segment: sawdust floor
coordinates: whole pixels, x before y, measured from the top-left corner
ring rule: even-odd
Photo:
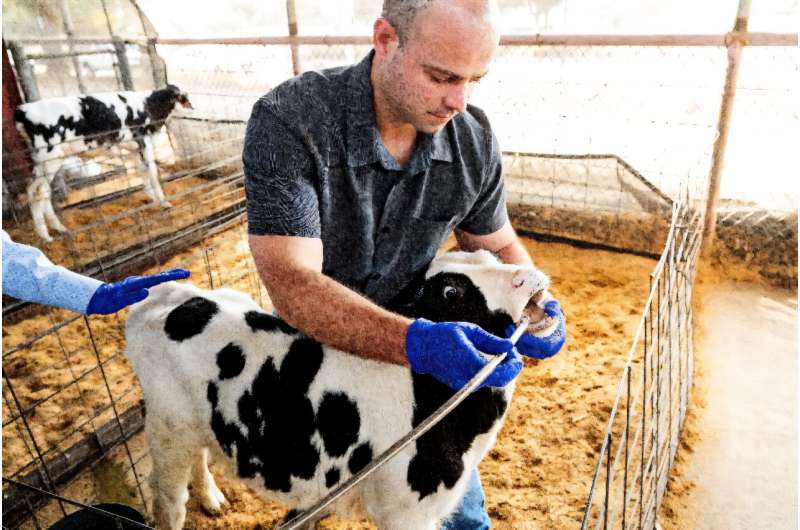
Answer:
[[[647,294],[649,274],[655,263],[650,259],[604,251],[580,249],[562,244],[524,241],[538,266],[552,276],[552,291],[561,302],[568,321],[569,338],[561,354],[547,361],[526,360],[509,413],[497,443],[479,467],[487,496],[487,507],[495,529],[546,529],[578,527],[617,383]],[[74,429],[79,417],[90,418],[109,401],[81,320],[63,329],[60,339],[84,372],[95,368],[73,396],[63,392],[38,405],[31,422],[42,448],[68,447],[72,440],[62,440],[65,421]],[[168,261],[163,267],[182,265],[191,268],[194,282],[206,287],[212,279],[216,287],[225,284],[244,290],[269,305],[253,274],[242,226],[238,226],[204,242],[213,249],[207,254],[196,249]],[[25,407],[51,394],[55,388],[71,380],[60,344],[54,339],[44,339],[4,360],[4,367]],[[266,528],[285,513],[284,508],[259,500],[251,491],[217,473],[218,482],[230,503],[216,518],[205,515],[194,500],[190,501],[186,529]],[[142,398],[124,355],[113,356],[122,350],[121,317],[93,317],[90,321],[101,359],[110,360],[105,367],[115,398],[126,392],[124,403],[132,405]],[[8,475],[31,459],[17,431],[18,421],[4,427],[3,464]],[[42,315],[3,329],[4,351],[53,324],[49,316]],[[331,520],[324,521],[322,528],[343,530],[375,528],[367,522]],[[90,501],[90,491],[104,491],[96,485],[83,487],[81,496]],[[147,461],[136,466],[141,478],[146,475]],[[65,312],[52,312],[55,322],[70,316]],[[129,492],[117,499],[135,505]],[[3,404],[6,419],[9,413],[7,398]],[[83,427],[74,437],[82,436],[89,427]]]

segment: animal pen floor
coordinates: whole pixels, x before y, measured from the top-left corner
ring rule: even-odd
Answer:
[[[788,530],[797,528],[797,344],[797,292],[748,282],[737,282],[721,278],[717,272],[703,267],[695,285],[696,306],[702,309],[696,313],[696,359],[693,404],[686,421],[682,443],[661,510],[661,521],[663,530],[680,530],[691,528],[698,530],[767,528],[771,530]]]
[[[576,528],[579,523],[615,391],[647,293],[648,276],[655,263],[650,259],[553,243],[524,240],[537,265],[552,276],[553,292],[563,305],[570,335],[562,353],[546,361],[526,360],[507,419],[496,444],[480,466],[490,516],[496,529],[531,529]],[[75,376],[86,374],[79,382],[38,406],[29,421],[41,447],[50,447],[72,430],[73,435],[57,444],[62,450],[114,417],[109,399],[81,318],[41,341],[4,359],[4,367],[24,407],[47,397]],[[269,303],[254,274],[247,249],[244,225],[240,224],[205,240],[201,246],[173,257],[150,271],[175,266],[189,267],[194,283],[233,286]],[[263,528],[283,515],[284,508],[264,502],[235,481],[221,476],[218,466],[211,467],[230,504],[216,518],[204,514],[195,500],[190,500],[186,528],[201,529]],[[119,413],[140,403],[141,393],[123,351],[124,311],[118,315],[92,317],[89,321]],[[136,505],[137,491],[129,471],[125,480],[119,478],[130,468],[127,453],[119,446],[92,468],[59,490],[62,495],[84,502],[117,501]],[[67,311],[37,316],[3,327],[4,351],[71,316]],[[4,427],[3,464],[7,477],[32,460],[13,425]],[[140,480],[150,473],[142,432],[128,442]],[[373,528],[369,523],[330,519],[321,526],[327,529],[354,529]],[[60,511],[53,503],[40,513],[56,518]],[[71,354],[68,367],[61,345]],[[4,418],[10,413],[7,399],[3,405]],[[106,407],[97,420],[87,420]]]

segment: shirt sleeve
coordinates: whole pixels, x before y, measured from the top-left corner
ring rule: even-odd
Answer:
[[[71,271],[63,267],[54,265],[38,248],[13,242],[6,232],[2,231],[2,293],[26,301],[54,306],[85,314],[90,300],[97,289],[103,282]]]
[[[313,182],[314,174],[314,161],[305,145],[275,114],[268,104],[260,99],[254,107],[246,129],[243,154],[247,211],[249,225],[248,232],[253,235],[283,235],[318,238],[321,234],[318,196]]]
[[[482,188],[478,198],[467,215],[457,227],[462,230],[471,234],[480,235],[486,235],[495,232],[504,226],[508,218],[502,169],[502,157],[496,137],[491,133],[489,137],[491,145],[487,146],[488,160],[485,165]]]

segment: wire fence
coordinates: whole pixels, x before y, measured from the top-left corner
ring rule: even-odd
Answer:
[[[702,212],[688,195],[675,203],[663,253],[651,274],[649,295],[624,368],[605,433],[582,521],[581,528],[653,528],[657,520],[658,507],[664,495],[671,466],[679,446],[680,434],[686,414],[693,373],[693,336],[692,287],[703,234]]]
[[[726,60],[724,47],[670,46],[638,42],[611,45],[537,43],[502,45],[492,74],[476,90],[473,101],[486,110],[503,147],[509,209],[516,227],[532,235],[658,257],[643,315],[622,375],[587,497],[582,528],[653,528],[678,443],[692,380],[692,284],[701,241],[703,215]],[[230,286],[247,292],[265,307],[270,305],[247,250],[240,154],[245,122],[256,99],[293,74],[293,61],[308,70],[356,62],[370,50],[362,38],[299,45],[296,58],[287,42],[220,43],[163,41],[155,48],[166,65],[166,78],[188,93],[196,111],[172,116],[158,146],[162,181],[173,208],[166,209],[147,203],[138,186],[141,171],[124,145],[79,155],[102,166],[104,178],[81,188],[70,188],[60,213],[71,233],[57,238],[45,251],[54,261],[105,280],[177,265],[192,270],[192,282],[207,288]],[[42,529],[81,504],[103,502],[105,492],[124,493],[131,503],[148,510],[150,464],[141,430],[144,408],[139,387],[122,352],[122,316],[81,318],[10,302],[4,305],[4,323],[17,324],[3,339],[4,526]],[[124,54],[142,73],[127,77],[112,39],[77,55],[104,61],[96,85],[85,75],[90,90],[117,90],[130,79],[136,90],[153,88],[153,56],[147,42],[126,42]],[[15,67],[27,62],[43,96],[75,92],[76,87],[54,73],[74,56],[49,57],[20,40]],[[720,226],[755,227],[763,233],[765,245],[796,236],[796,214],[742,213],[740,208],[720,212]],[[782,106],[794,92],[779,81],[770,89],[746,88],[756,110],[777,93]],[[34,242],[29,221],[18,207],[5,227],[17,241]],[[771,48],[782,62],[794,56],[783,48]],[[4,201],[22,192],[4,183]],[[773,117],[781,124],[786,110],[780,106]],[[32,487],[62,497],[52,501]],[[790,249],[780,262],[792,262]],[[786,272],[781,264],[772,274]]]

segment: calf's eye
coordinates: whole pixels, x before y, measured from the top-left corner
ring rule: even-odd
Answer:
[[[445,286],[443,290],[443,295],[445,299],[451,299],[455,298],[458,294],[458,290],[454,287],[450,286]]]

